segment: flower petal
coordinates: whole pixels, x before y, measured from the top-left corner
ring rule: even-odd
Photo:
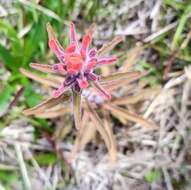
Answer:
[[[80,52],[83,58],[86,59],[86,52],[88,48],[91,43],[92,39],[92,35],[91,34],[87,34],[83,37],[82,42],[81,48]]]
[[[76,45],[73,43],[71,43],[65,50],[66,53],[74,53],[76,49]]]
[[[70,44],[76,44],[74,45],[78,46],[77,37],[76,30],[75,32],[75,27],[74,23],[71,23],[70,26]]]
[[[48,36],[49,40],[48,43],[51,50],[53,51],[60,61],[62,61],[62,59],[64,56],[64,51],[62,47],[56,38],[56,35],[51,25],[50,24],[49,22],[47,25],[47,28]]]
[[[87,88],[89,84],[88,83],[87,79],[85,77],[81,79],[77,79],[79,85],[81,89],[83,89]]]
[[[58,42],[54,39],[50,39],[48,43],[50,48],[55,54],[58,58],[64,57],[64,50],[59,46]]]
[[[90,51],[88,53],[89,57],[92,58],[96,56],[97,52],[98,51],[94,48],[90,49]]]
[[[90,72],[96,65],[97,63],[97,59],[96,58],[92,58],[92,59],[88,61],[86,69],[86,72]]]

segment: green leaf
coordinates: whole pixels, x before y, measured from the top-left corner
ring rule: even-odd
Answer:
[[[190,5],[186,7],[185,10],[180,19],[179,24],[176,31],[174,36],[173,39],[171,49],[174,50],[177,48],[178,48],[179,43],[183,36],[181,35],[185,28],[185,26],[189,17],[189,15],[191,11],[191,5]]]
[[[41,95],[36,93],[35,91],[34,93],[34,89],[30,86],[27,86],[25,89],[24,95],[27,105],[31,107],[37,104],[42,100],[42,96]]]
[[[145,176],[146,181],[150,183],[156,182],[160,180],[162,175],[160,170],[155,170],[157,169],[153,170],[150,170]]]
[[[52,153],[42,153],[40,154],[34,156],[34,157],[36,161],[37,161],[40,166],[46,166],[53,165],[56,161],[56,155]]]
[[[23,61],[23,66],[24,66],[30,62],[31,58],[38,52],[39,52],[40,48],[40,46],[39,48],[41,42],[46,43],[46,36],[47,36],[45,27],[45,23],[43,21],[43,17],[41,20],[40,18],[38,22],[33,24],[33,28],[30,33],[28,38],[26,40],[24,45],[24,49],[23,56],[24,56]]]
[[[0,115],[5,112],[5,110],[9,104],[11,99],[12,94],[14,90],[14,88],[10,86],[7,85],[1,92],[0,95]]]
[[[22,47],[22,43],[21,39],[18,38],[17,32],[9,22],[7,22],[0,20],[0,32],[2,31],[9,40],[10,44],[10,51],[16,56],[21,55],[22,51],[21,52]]]
[[[185,8],[185,4],[184,4],[182,0],[182,2],[180,1],[181,2],[174,0],[165,0],[163,1],[165,5],[166,4],[173,7],[173,8],[178,9],[184,9]]]
[[[1,183],[5,184],[3,185],[9,185],[7,186],[13,185],[14,182],[18,181],[18,177],[17,179],[18,173],[17,175],[16,171],[6,171],[0,170],[0,179]]]
[[[0,44],[0,58],[3,62],[6,68],[12,71],[16,71],[17,69],[17,59],[16,61],[15,57],[12,56],[9,50],[4,47],[4,46]]]

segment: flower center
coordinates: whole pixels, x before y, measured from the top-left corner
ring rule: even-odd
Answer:
[[[76,74],[77,73],[82,69],[83,62],[84,62],[82,57],[80,57],[82,56],[76,53],[72,53],[74,54],[70,54],[67,56],[66,57],[65,62],[66,60],[67,69],[68,73],[72,74]]]

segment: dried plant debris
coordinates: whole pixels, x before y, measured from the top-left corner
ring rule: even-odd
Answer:
[[[140,38],[141,36],[145,36],[145,37],[152,33],[157,31],[160,28],[159,23],[161,18],[160,17],[160,11],[162,4],[162,0],[151,0],[147,1],[141,0],[137,0],[133,1],[129,0],[123,0],[125,1],[120,1],[117,3],[112,4],[110,1],[102,1],[103,6],[106,7],[107,5],[107,10],[103,9],[100,10],[100,14],[98,16],[98,21],[99,23],[103,22],[103,25],[99,25],[100,31],[106,31],[104,32],[99,33],[101,39],[108,39],[114,33],[120,35],[131,35],[137,38]],[[114,25],[109,24],[112,22]]]
[[[78,189],[97,189],[95,188],[106,189],[112,188],[121,189],[130,189],[134,188],[138,190],[145,189],[179,189],[186,188],[189,183],[191,178],[190,174],[191,170],[190,165],[190,146],[191,142],[190,133],[190,120],[191,112],[190,108],[191,80],[191,67],[185,69],[184,74],[179,74],[169,80],[163,88],[160,93],[151,103],[145,113],[145,118],[151,118],[160,126],[157,128],[143,128],[137,125],[126,128],[117,128],[116,138],[118,143],[118,149],[120,153],[117,154],[117,158],[118,162],[112,166],[108,164],[108,158],[107,156],[99,160],[100,150],[97,152],[97,156],[89,154],[86,152],[79,153],[78,158],[73,164],[74,169],[75,167],[77,181],[80,188]]]

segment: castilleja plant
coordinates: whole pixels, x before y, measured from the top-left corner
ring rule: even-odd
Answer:
[[[63,73],[66,75],[65,80],[61,84],[58,89],[53,92],[52,97],[56,98],[63,94],[66,90],[71,90],[79,95],[85,89],[89,87],[89,81],[93,82],[96,88],[99,90],[100,94],[107,99],[111,99],[111,95],[99,85],[99,77],[94,73],[94,69],[101,66],[106,64],[110,64],[116,61],[116,56],[102,57],[98,57],[96,48],[89,48],[92,40],[92,35],[91,30],[86,33],[82,40],[80,46],[78,43],[77,36],[75,30],[74,24],[71,22],[70,29],[70,43],[68,47],[64,50],[61,46],[56,39],[55,35],[49,23],[47,27],[49,38],[49,47],[54,53],[57,57],[60,63],[52,65],[52,70],[58,73]]]
[[[78,135],[76,141],[72,154],[73,155],[80,149],[86,140],[84,140],[90,132],[88,129],[89,120],[93,122],[96,128],[103,138],[109,151],[112,160],[116,160],[116,147],[114,138],[108,120],[110,113],[123,122],[124,121],[129,120],[149,127],[153,125],[141,117],[128,112],[123,108],[118,107],[118,103],[120,105],[120,99],[118,102],[116,98],[111,96],[112,92],[120,87],[138,79],[142,76],[139,72],[131,72],[115,73],[108,76],[99,76],[94,73],[94,69],[103,65],[112,64],[117,60],[116,56],[102,56],[107,53],[123,39],[120,37],[115,37],[112,41],[107,44],[102,46],[98,51],[94,48],[89,48],[92,40],[92,34],[95,26],[90,27],[83,38],[80,45],[78,42],[73,22],[70,25],[70,43],[68,47],[64,49],[60,45],[50,24],[47,24],[47,28],[49,39],[49,46],[59,60],[59,63],[51,65],[45,64],[32,63],[31,67],[37,70],[53,74],[46,78],[34,74],[22,68],[21,72],[28,77],[42,83],[55,88],[50,98],[49,98],[33,108],[24,110],[24,114],[29,115],[35,115],[38,117],[43,117],[48,118],[60,116],[70,112],[70,106],[61,104],[68,101],[72,102],[72,113],[74,117],[75,125],[78,131]],[[104,118],[103,122],[96,111],[99,107]],[[122,97],[121,101],[124,101],[124,97]],[[58,107],[59,104],[63,107]]]

